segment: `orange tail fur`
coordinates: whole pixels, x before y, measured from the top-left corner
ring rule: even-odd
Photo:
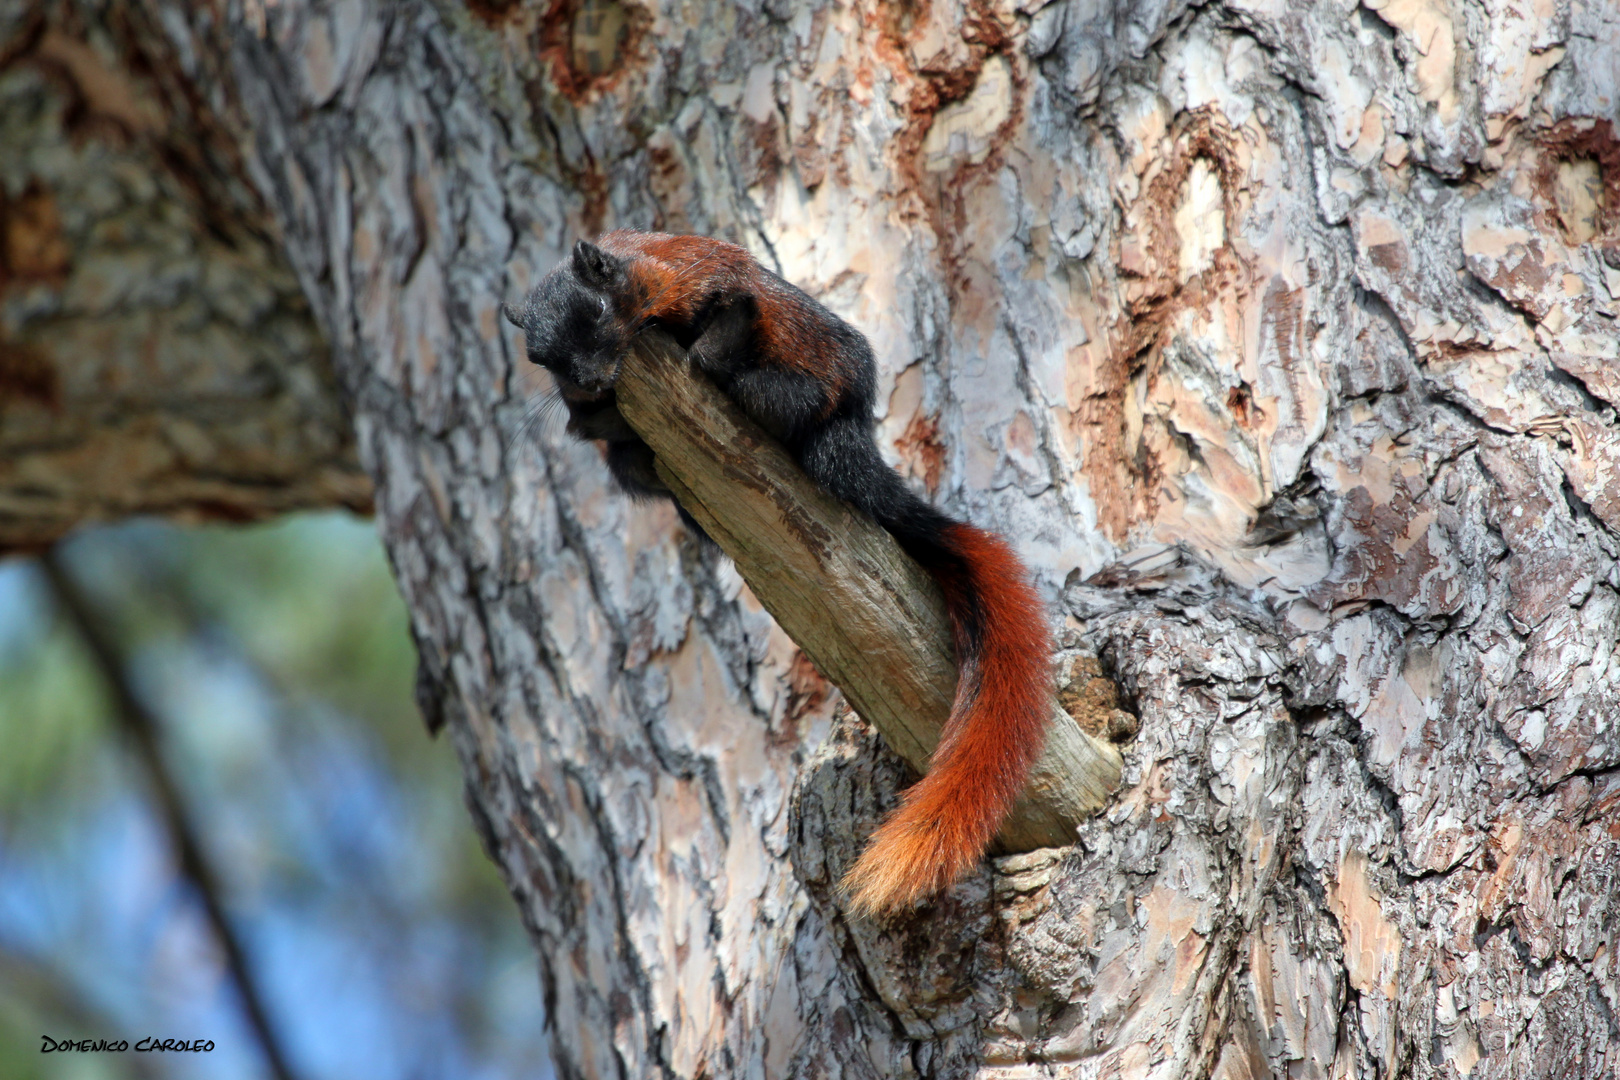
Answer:
[[[921,558],[942,587],[953,626],[960,672],[954,703],[926,776],[904,793],[901,805],[879,828],[843,883],[858,913],[871,914],[906,907],[952,884],[980,858],[1013,804],[1042,748],[1050,702],[1050,637],[1042,605],[1016,555],[1002,538],[965,524],[953,523],[945,529],[939,546],[944,559]]]

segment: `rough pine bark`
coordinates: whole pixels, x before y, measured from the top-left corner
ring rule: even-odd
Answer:
[[[192,158],[133,161],[129,176],[185,175],[192,192],[150,184],[129,204],[192,237],[197,282],[237,259],[260,302],[219,332],[291,388],[331,363],[422,652],[421,702],[461,752],[473,815],[535,940],[561,1077],[1619,1077],[1620,560],[1620,14],[1610,0],[1464,0],[869,3],[574,0],[256,0],[12,3],[0,19],[5,94],[85,94],[86,49],[152,101]],[[495,305],[522,292],[580,236],[624,224],[733,238],[869,333],[881,362],[881,440],[897,466],[942,506],[1011,534],[1034,569],[1068,648],[1096,652],[1137,718],[1119,794],[1071,845],[1001,858],[912,919],[850,919],[832,887],[909,776],[763,613],[728,565],[683,537],[672,511],[614,495],[599,451],[528,415],[537,379]],[[83,440],[111,438],[80,397],[39,391],[138,360],[123,322],[92,338],[74,319],[168,319],[165,298],[69,302],[97,239],[83,170],[60,168],[64,153],[112,153],[95,107],[47,105],[23,135],[47,148],[31,166],[5,154],[4,403]],[[7,514],[40,535],[92,502],[72,475],[46,492],[0,473]],[[311,502],[344,444],[304,436],[268,457]],[[294,389],[259,397],[329,432],[334,398]],[[37,241],[54,202],[65,247]],[[251,399],[227,365],[221,392]]]

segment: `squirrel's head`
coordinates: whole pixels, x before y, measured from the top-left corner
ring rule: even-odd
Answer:
[[[506,317],[525,332],[527,359],[553,372],[566,398],[571,392],[599,396],[614,385],[633,332],[621,310],[629,285],[627,261],[581,239],[574,247],[571,256],[554,269],[534,288],[521,308],[503,307]]]

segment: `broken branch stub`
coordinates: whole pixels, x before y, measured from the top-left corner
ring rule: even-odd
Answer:
[[[815,486],[792,458],[700,373],[667,335],[653,330],[641,335],[623,365],[616,388],[620,413],[657,455],[659,474],[686,509],[730,557],[761,603],[860,715],[876,727],[892,748],[923,774],[950,709],[957,677],[947,616],[938,586],[883,528]],[[1119,780],[1122,764],[1118,750],[1082,731],[1054,700],[1044,751],[997,840],[1005,851],[1071,844],[1078,824],[1105,804]]]

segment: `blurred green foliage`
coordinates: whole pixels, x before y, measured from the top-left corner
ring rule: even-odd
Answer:
[[[8,749],[0,758],[0,822],[9,825],[37,814],[90,782],[106,732],[103,717],[105,698],[70,630],[52,619],[39,625],[37,638],[19,641],[0,653],[0,744]]]

